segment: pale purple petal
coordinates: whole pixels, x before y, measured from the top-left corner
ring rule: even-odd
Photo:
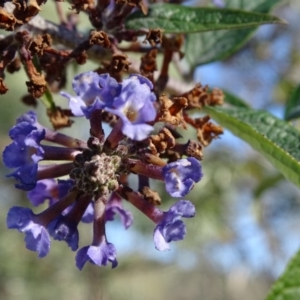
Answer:
[[[83,215],[81,221],[84,223],[89,223],[93,222],[94,218],[94,206],[92,201],[88,206]]]
[[[112,268],[115,268],[118,264],[117,260],[116,259],[116,250],[113,244],[104,241],[98,246],[86,246],[82,248],[77,252],[76,259],[76,265],[79,270],[83,270],[82,269],[85,264],[85,263],[89,261],[90,263],[95,264],[99,266],[106,266],[110,261],[112,264]]]
[[[36,222],[34,213],[29,208],[19,207],[15,206],[10,209],[8,213],[6,222],[9,229],[16,229],[21,232],[25,233],[25,238],[26,248],[32,251],[37,252],[39,257],[44,257],[49,253],[50,247],[50,243],[51,243],[49,235],[46,229],[41,225]]]
[[[164,251],[169,250],[169,243],[172,241],[176,241],[184,239],[186,233],[186,229],[185,225],[181,219],[183,217],[190,218],[195,216],[195,208],[193,204],[189,201],[185,200],[181,200],[176,203],[170,207],[169,211],[164,213],[163,219],[159,222],[154,230],[153,236],[154,240],[155,248],[160,251]]]
[[[49,235],[47,231],[43,226],[37,224],[33,226],[32,226],[30,230],[26,231],[24,231],[25,235],[25,239],[24,240],[26,244],[26,248],[29,250],[37,252],[40,258],[44,257],[49,253],[50,249],[50,243],[51,243]]]
[[[56,180],[52,179],[45,179],[37,182],[36,187],[32,190],[27,193],[27,196],[33,205],[36,206],[43,204],[47,199],[52,199],[53,197],[53,190],[56,186],[57,184]]]
[[[65,97],[69,100],[69,106],[72,112],[76,116],[81,116],[85,115],[89,119],[92,112],[95,110],[103,109],[105,107],[112,107],[114,98],[118,96],[121,91],[121,85],[112,77],[108,74],[98,74],[91,71],[89,72],[82,73],[74,77],[72,85],[75,92],[76,96],[69,95],[69,94],[61,91],[61,95]]]
[[[81,108],[86,106],[85,102],[79,97],[77,96],[72,96],[69,94],[65,92],[60,92],[61,95],[69,100],[69,102],[68,104],[70,109],[74,116],[81,117],[79,116],[84,116],[84,114]]]
[[[116,214],[120,216],[122,224],[124,225],[125,229],[127,229],[132,225],[133,221],[133,216],[131,212],[124,209],[122,205],[122,200],[119,196],[114,193],[113,192],[106,206],[106,208],[105,217],[106,221],[113,221]]]
[[[165,239],[161,233],[160,228],[157,226],[154,230],[153,236],[155,247],[157,250],[161,251],[165,251],[170,250],[169,242],[168,244]]]
[[[49,205],[52,205],[60,199],[67,195],[67,194],[70,189],[74,184],[74,180],[59,180],[57,181],[53,179],[45,179],[43,180],[39,180],[37,183],[35,188],[27,193],[27,196],[31,202],[34,206],[37,206],[45,202],[45,200],[49,200]]]
[[[36,186],[37,178],[37,171],[38,167],[37,164],[28,164],[24,166],[17,169],[12,173],[7,175],[6,177],[13,177],[20,183],[15,184],[15,187],[26,191],[32,190]]]
[[[91,105],[87,106],[81,108],[83,113],[87,119],[90,119],[92,112],[96,111],[94,110],[99,110],[104,108],[105,107],[105,103],[104,103],[98,98],[96,98],[94,102]],[[100,125],[100,122],[99,123]]]
[[[112,107],[105,106],[105,110],[117,116],[123,120],[122,131],[123,134],[134,140],[142,140],[148,137],[149,134],[154,128],[146,123],[154,120],[157,113],[153,103],[156,99],[155,94],[151,91],[152,85],[148,79],[138,74],[134,74],[122,82],[122,90],[119,96],[114,99]]]
[[[26,122],[33,125],[37,124],[37,116],[35,112],[33,111],[28,111],[28,112],[24,114],[18,118],[17,117],[17,121],[16,123],[18,124],[22,122]]]
[[[171,219],[176,216],[187,218],[189,218],[194,217],[196,212],[195,207],[190,201],[186,200],[182,200],[178,201],[170,207],[169,211],[167,212],[167,216],[165,217],[169,218],[170,217]]]
[[[79,237],[79,233],[77,227],[77,223],[71,220],[70,220],[65,216],[61,215],[50,223],[47,227],[47,231],[48,230],[50,235],[56,240],[63,241],[65,241],[72,250],[72,251],[76,251],[78,248]]]
[[[189,158],[179,160],[175,162],[172,162],[163,167],[162,169],[167,191],[172,197],[182,197],[186,195],[190,192],[194,185],[194,183],[200,181],[203,175],[201,166],[199,161],[192,157],[187,157]]]
[[[176,241],[184,239],[184,237],[186,233],[186,228],[184,223],[180,220],[177,220],[173,222],[161,229],[163,231],[163,235],[165,239],[166,242],[168,243],[172,241]]]

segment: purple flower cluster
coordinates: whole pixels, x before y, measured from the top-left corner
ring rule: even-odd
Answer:
[[[154,103],[157,98],[152,91],[153,85],[148,79],[135,73],[120,83],[107,74],[98,75],[92,71],[75,76],[73,86],[76,96],[62,93],[69,101],[69,106],[74,116],[84,116],[90,120],[92,136],[85,142],[51,130],[40,125],[34,112],[29,112],[18,119],[16,124],[9,132],[12,143],[6,147],[3,153],[3,161],[7,167],[17,169],[7,177],[14,177],[18,182],[15,187],[28,191],[27,195],[33,206],[38,206],[48,201],[48,208],[37,215],[31,209],[15,206],[9,210],[7,218],[7,228],[16,229],[25,234],[25,242],[27,249],[37,252],[39,257],[45,257],[50,251],[51,239],[66,242],[72,251],[77,251],[76,266],[81,270],[87,261],[103,267],[110,263],[113,268],[118,265],[115,246],[107,241],[105,229],[106,222],[113,221],[117,215],[126,229],[133,224],[133,215],[123,208],[122,201],[126,200],[136,207],[156,224],[153,237],[156,249],[162,251],[169,250],[169,242],[183,239],[186,233],[185,225],[181,219],[195,216],[195,206],[187,200],[179,200],[167,211],[163,211],[147,200],[142,193],[133,191],[123,179],[130,173],[138,174],[139,178],[145,177],[157,179],[165,182],[167,192],[173,197],[185,197],[202,177],[201,165],[197,159],[188,157],[161,166],[147,163],[140,157],[140,153],[147,153],[148,147],[144,141],[152,130],[157,113]],[[93,223],[93,239],[90,245],[79,248],[80,241],[78,227],[81,222]],[[119,126],[115,126],[105,140],[100,117],[102,112],[107,112],[117,116]],[[70,161],[62,163],[51,163],[39,165],[40,160],[49,161]],[[49,141],[59,146],[41,145],[42,141]],[[62,176],[69,176],[70,179],[55,179]],[[150,186],[147,182],[143,181],[145,186]]]
[[[35,185],[37,173],[38,162],[43,159],[44,155],[44,151],[40,144],[41,140],[43,140],[45,136],[45,130],[38,130],[38,128],[30,123],[21,119],[17,121],[17,124],[9,132],[9,136],[13,141],[10,145],[6,147],[3,153],[3,160],[6,166],[10,168],[17,168],[14,172],[8,175],[8,177],[13,177],[19,182],[15,187],[27,190],[31,190]]]

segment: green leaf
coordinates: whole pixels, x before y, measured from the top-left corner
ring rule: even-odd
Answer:
[[[235,95],[229,92],[223,90],[224,96],[225,94],[225,100],[224,98],[225,103],[231,104],[233,106],[238,107],[249,108],[249,105],[241,99],[239,98]]]
[[[220,31],[216,31],[192,34],[188,34],[185,46],[185,60],[192,68],[192,73],[196,66],[208,63],[213,61],[225,59],[242,47],[249,39],[257,28],[251,29],[228,30]],[[272,7],[282,1],[280,0],[228,0],[226,1],[226,7],[231,8],[264,13],[268,13]]]
[[[295,119],[300,117],[300,84],[296,87],[291,96],[288,100],[286,105],[285,116],[284,115],[285,120],[289,121],[290,120]]]
[[[241,11],[242,10],[225,9],[202,7],[190,7],[174,4],[159,3],[150,6],[148,14],[146,16],[140,11],[135,12],[128,17],[125,23],[127,29],[139,30],[145,28],[158,28],[163,29],[165,33],[186,33],[210,31],[214,30],[242,28],[251,27],[263,24],[278,23],[286,23],[277,17],[265,14]]]
[[[258,111],[248,108],[242,108],[238,107],[234,108],[227,108],[207,107],[203,110],[207,113],[220,124],[245,141],[262,154],[266,158],[288,179],[295,184],[300,187],[300,132],[292,126],[285,122],[277,118],[265,111]]]
[[[275,283],[272,288],[266,299],[267,300],[300,300],[300,250],[298,252],[292,259],[289,263],[285,271]]]

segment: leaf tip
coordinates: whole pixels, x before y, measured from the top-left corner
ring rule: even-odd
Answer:
[[[283,25],[288,25],[288,22],[285,20],[281,18],[278,18],[278,21],[276,23]]]

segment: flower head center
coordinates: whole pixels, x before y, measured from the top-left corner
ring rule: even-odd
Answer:
[[[129,121],[132,122],[136,121],[138,114],[136,110],[135,110],[131,107],[129,107],[125,112],[126,115]]]
[[[86,153],[77,155],[77,160],[80,161],[76,163],[76,167],[70,172],[70,177],[75,180],[75,183],[78,189],[87,193],[96,194],[106,195],[111,192],[118,188],[118,178],[117,171],[120,165],[121,160],[120,157],[114,155],[108,156],[104,153],[95,154],[88,150],[85,150]]]

